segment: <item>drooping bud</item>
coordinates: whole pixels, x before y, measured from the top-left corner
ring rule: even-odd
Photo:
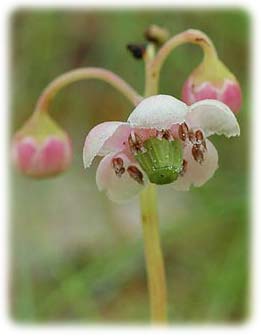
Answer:
[[[47,177],[59,174],[68,168],[72,160],[72,150],[71,141],[67,133],[60,128],[46,113],[40,113],[30,118],[18,132],[14,136],[12,142],[12,159],[17,169],[24,174],[36,178]]]
[[[234,113],[238,112],[241,106],[242,100],[241,88],[236,78],[218,58],[218,56],[211,56],[205,57],[201,64],[194,70],[184,84],[182,92],[182,100],[189,105],[193,104],[194,102],[206,99],[215,99],[227,104]]]
[[[171,183],[177,179],[183,168],[182,150],[182,146],[179,140],[172,140],[170,141],[164,138],[159,139],[157,136],[156,138],[150,138],[143,143],[143,147],[147,150],[143,152],[137,152],[135,155],[136,160],[138,161],[142,169],[146,172],[150,182],[161,185]]]

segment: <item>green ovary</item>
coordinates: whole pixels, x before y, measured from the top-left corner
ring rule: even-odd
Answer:
[[[172,183],[178,178],[179,174],[182,170],[183,161],[182,156],[182,147],[181,143],[177,140],[169,141],[165,139],[151,138],[146,140],[143,145],[145,149],[145,152],[136,154],[135,157],[139,163],[142,169],[146,172],[149,179],[151,183],[162,185]]]

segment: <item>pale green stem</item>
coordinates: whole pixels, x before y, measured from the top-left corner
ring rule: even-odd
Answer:
[[[159,77],[161,69],[166,59],[173,50],[180,45],[187,43],[190,43],[198,45],[203,49],[205,59],[213,57],[217,57],[217,53],[215,48],[212,42],[207,35],[202,32],[198,30],[193,30],[191,29],[176,35],[170,39],[162,46],[153,60],[149,64],[150,69],[148,73],[151,89],[153,92],[157,92],[158,90]]]
[[[157,206],[157,194],[156,185],[149,183],[147,187],[141,192],[140,201],[142,221],[144,244],[144,248],[146,264],[148,282],[150,301],[151,318],[152,322],[161,323],[167,323],[167,289],[166,284],[164,262],[160,243],[159,226],[159,222]],[[149,71],[150,71],[150,64],[154,57],[154,50],[153,46],[149,45],[145,58],[146,75],[145,82],[145,96],[150,96],[158,93],[152,89]]]
[[[89,79],[97,79],[102,80],[110,84],[124,95],[135,106],[141,101],[142,97],[129,85],[122,79],[118,76],[112,72],[108,70],[100,68],[88,67],[90,68],[81,68],[74,70],[68,72],[58,77],[49,84],[43,92],[39,98],[35,110],[35,114],[45,112],[47,111],[50,103],[56,94],[63,88],[72,83],[80,80]]]
[[[167,291],[165,275],[165,270],[162,252],[160,242],[158,213],[157,208],[157,202],[156,185],[150,183],[141,194],[140,199],[142,220],[144,243],[145,258],[146,262],[150,302],[151,318],[152,322],[161,323],[167,323]]]

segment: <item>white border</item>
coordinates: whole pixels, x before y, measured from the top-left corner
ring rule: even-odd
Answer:
[[[255,335],[261,333],[261,275],[260,271],[261,245],[261,230],[260,205],[261,199],[260,190],[261,162],[258,151],[259,137],[258,130],[260,126],[261,110],[261,70],[260,62],[261,56],[259,39],[261,35],[261,14],[259,14],[259,1],[253,0],[232,2],[223,0],[215,1],[204,0],[192,1],[148,1],[144,0],[106,1],[89,1],[69,0],[57,1],[53,0],[33,2],[29,1],[1,0],[0,39],[0,60],[2,68],[1,75],[1,107],[0,138],[1,177],[0,181],[1,199],[0,203],[2,218],[0,226],[0,263],[1,267],[0,276],[0,318],[1,334],[5,336],[12,335],[64,335],[99,335],[103,334],[122,335],[130,335],[135,334],[142,335],[146,332],[150,331],[152,335],[158,335],[160,331],[167,335],[203,335],[218,335],[222,334],[237,335]],[[244,7],[252,17],[253,50],[251,87],[253,91],[252,116],[252,143],[251,164],[253,168],[252,175],[252,216],[253,220],[252,227],[252,257],[251,261],[252,269],[251,304],[250,319],[240,326],[230,326],[226,327],[214,326],[180,326],[167,328],[123,327],[114,327],[108,326],[98,327],[64,325],[58,326],[42,326],[38,324],[34,326],[24,326],[13,323],[8,316],[7,290],[8,286],[8,245],[9,241],[8,234],[8,173],[7,162],[9,157],[8,152],[8,79],[8,21],[10,13],[18,7],[63,7],[74,8],[87,6],[97,8],[112,7],[116,8],[131,7],[137,8],[141,7],[150,9],[152,7],[165,8],[175,7],[188,8],[195,7],[200,8],[223,7]]]

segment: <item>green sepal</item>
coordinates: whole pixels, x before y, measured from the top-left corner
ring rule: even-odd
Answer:
[[[49,136],[55,136],[61,138],[65,138],[66,134],[60,126],[45,112],[41,112],[32,116],[31,118],[27,120],[21,129],[16,133],[16,137],[18,138],[28,136],[33,137],[36,141],[41,142]]]
[[[235,77],[223,63],[218,57],[214,56],[210,57],[209,55],[209,57],[205,57],[198,67],[192,72],[191,77],[192,79],[193,77],[193,84],[197,86],[205,82],[210,82],[214,84],[218,87],[223,85],[225,79],[230,79],[228,80],[236,81]]]

